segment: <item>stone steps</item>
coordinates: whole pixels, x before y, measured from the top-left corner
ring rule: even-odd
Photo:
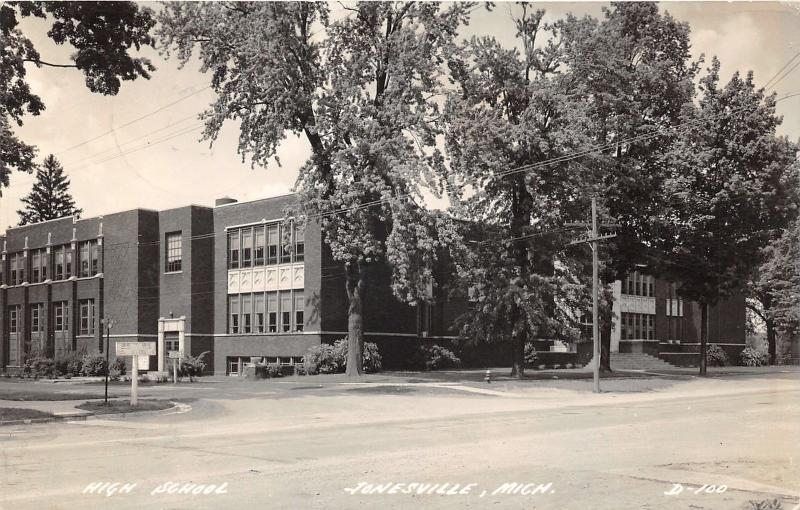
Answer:
[[[643,353],[611,353],[611,358],[610,360],[612,369],[631,370],[641,370],[664,369],[675,368],[673,365],[659,358]]]

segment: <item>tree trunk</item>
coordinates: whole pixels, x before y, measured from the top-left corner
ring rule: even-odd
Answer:
[[[363,373],[363,307],[366,285],[366,268],[359,261],[353,260],[346,263],[346,289],[349,302],[348,313],[348,351],[346,363],[346,376],[351,377],[360,377]]]
[[[769,364],[772,365],[776,364],[776,334],[773,319],[765,319],[769,359]]]
[[[700,302],[701,314],[701,331],[699,359],[699,365],[700,369],[699,373],[702,377],[707,375],[706,357],[707,352],[708,334],[708,304],[705,302]]]
[[[518,307],[514,304],[514,309],[511,314],[511,338],[512,360],[511,372],[510,376],[519,379],[524,379],[524,350],[526,337],[525,330],[515,332],[516,328],[515,326],[520,319],[520,313]]]
[[[601,328],[600,341],[601,352],[600,361],[600,372],[612,372],[612,369],[610,365],[610,348],[612,329],[611,317],[609,316],[603,322],[603,327]]]

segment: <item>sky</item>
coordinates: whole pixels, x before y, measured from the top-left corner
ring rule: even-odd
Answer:
[[[282,166],[252,167],[237,154],[238,126],[229,122],[213,145],[200,141],[201,124],[196,117],[213,101],[209,75],[200,72],[197,60],[180,69],[177,60],[164,59],[157,50],[146,48],[139,54],[150,58],[157,68],[151,79],[124,82],[118,96],[93,95],[85,86],[83,76],[78,70],[28,66],[28,82],[47,107],[41,115],[24,117],[25,126],[14,128],[21,140],[39,147],[39,161],[52,152],[61,161],[70,180],[72,193],[85,218],[139,207],[160,210],[192,204],[211,206],[216,198],[230,196],[243,201],[290,193],[298,170],[310,153],[306,140],[289,136],[277,152]],[[725,81],[736,71],[754,71],[756,84],[763,85],[800,50],[800,0],[792,2],[662,2],[659,8],[690,24],[693,57],[705,54],[707,63],[714,54],[721,60],[721,77]],[[515,45],[512,13],[517,12],[514,4],[498,2],[492,12],[478,8],[462,36],[491,35],[507,46]],[[16,211],[23,207],[20,199],[30,191],[35,176],[16,172],[0,200],[0,232],[19,221]],[[70,47],[58,46],[46,37],[47,21],[25,18],[20,27],[34,43],[45,62],[68,62]],[[547,11],[547,20],[558,19],[568,12],[599,17],[605,2],[547,3],[532,4]],[[778,103],[778,113],[785,117],[778,133],[800,140],[800,95]],[[774,86],[779,97],[800,91],[800,67]],[[142,2],[156,9],[157,4]]]

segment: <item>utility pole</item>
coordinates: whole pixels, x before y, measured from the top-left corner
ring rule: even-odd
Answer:
[[[108,389],[109,373],[110,369],[109,362],[110,338],[110,330],[114,325],[116,321],[110,318],[104,318],[101,322],[105,325],[106,329],[106,359],[105,382],[105,387],[104,402],[106,406],[108,403]]]
[[[611,238],[616,237],[616,233],[600,235],[598,229],[596,203],[596,197],[593,195],[591,206],[592,217],[591,226],[583,222],[572,222],[566,223],[566,226],[571,226],[590,227],[591,229],[587,236],[570,241],[570,245],[589,243],[592,250],[593,259],[592,262],[592,287],[593,303],[592,307],[593,321],[593,371],[594,393],[600,393],[599,374],[600,361],[599,320],[598,314],[599,302],[599,270],[598,241]],[[613,224],[601,224],[605,227],[616,227],[619,225]]]

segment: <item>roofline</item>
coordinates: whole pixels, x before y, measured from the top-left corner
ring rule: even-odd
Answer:
[[[237,201],[229,203],[217,205],[213,207],[214,209],[232,206],[248,204],[256,202],[269,200],[296,195],[299,193],[293,192],[282,194],[245,201]]]

